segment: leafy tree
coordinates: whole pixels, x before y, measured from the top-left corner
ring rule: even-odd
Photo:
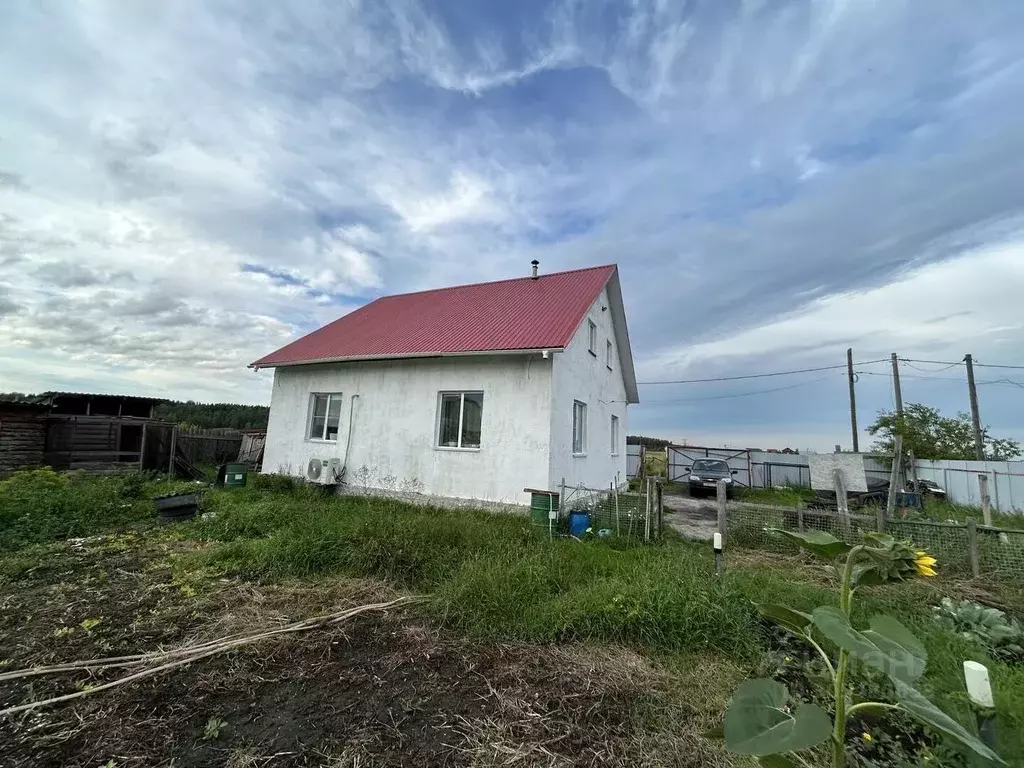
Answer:
[[[268,406],[259,406],[219,403],[215,404],[206,404],[193,401],[171,401],[157,405],[154,418],[200,428],[266,429],[269,411]]]
[[[634,435],[629,435],[627,438],[627,444],[634,445],[642,445],[651,450],[663,450],[672,442],[664,439]]]
[[[903,451],[913,450],[915,457],[920,459],[975,460],[975,455],[972,423],[969,414],[959,412],[955,418],[943,417],[937,409],[919,403],[910,403],[905,408],[902,417],[891,411],[880,411],[875,421],[867,430],[870,434],[879,438],[872,446],[873,450],[884,453],[892,453],[896,434],[903,436]],[[1018,457],[1021,453],[1020,444],[1012,439],[990,437],[988,428],[984,426],[982,430],[985,458],[989,460],[1005,461]]]

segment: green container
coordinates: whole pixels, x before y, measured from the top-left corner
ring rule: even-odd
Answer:
[[[248,466],[243,463],[227,463],[225,466],[225,478],[224,483],[225,487],[241,487],[245,486],[247,482]]]
[[[531,497],[531,525],[539,531],[546,533],[550,530],[554,530],[557,520],[549,520],[552,509],[557,517],[559,506],[559,493],[550,493],[532,492]]]

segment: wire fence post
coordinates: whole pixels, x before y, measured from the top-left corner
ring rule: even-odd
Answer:
[[[652,492],[653,478],[648,476],[646,486],[645,513],[645,523],[644,536],[645,542],[650,542],[652,505]]]
[[[970,560],[972,574],[974,578],[980,577],[980,563],[976,525],[976,520],[972,517],[967,519],[966,523]]]
[[[797,501],[796,510],[798,524],[798,528],[799,532],[803,533],[805,529],[804,514],[804,508],[801,502]]]
[[[727,486],[725,480],[723,479],[718,481],[717,486],[718,533],[720,533],[724,543],[726,537],[727,519]]]
[[[991,506],[991,499],[989,493],[988,474],[978,474],[978,479],[982,514],[984,526],[992,527]]]

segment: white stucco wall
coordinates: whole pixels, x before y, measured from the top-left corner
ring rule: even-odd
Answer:
[[[626,392],[621,373],[610,308],[605,290],[599,297],[591,307],[573,339],[563,352],[553,356],[552,383],[550,478],[551,488],[557,488],[563,476],[568,487],[607,488],[611,481],[626,482]],[[576,399],[587,404],[588,432],[585,456],[574,456],[572,452],[572,425],[573,403]],[[597,357],[591,355],[589,349],[588,318],[597,325]],[[614,453],[611,444],[611,415],[619,416],[619,443]],[[613,346],[611,371],[606,367],[605,344],[610,340]]]
[[[515,504],[529,504],[524,487],[549,487],[549,445],[552,393],[551,361],[537,356],[487,356],[350,363],[279,368],[275,371],[263,472],[303,475],[310,457],[344,459],[352,395],[357,395],[346,481],[353,485],[401,493]],[[484,391],[480,450],[437,449],[438,394],[442,391]],[[305,439],[312,392],[342,392],[343,400],[338,443],[327,443]]]

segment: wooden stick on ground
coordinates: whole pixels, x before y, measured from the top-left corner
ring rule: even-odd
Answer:
[[[45,674],[61,673],[81,669],[94,669],[141,664],[151,661],[176,659],[168,662],[86,690],[7,708],[0,711],[0,716],[12,714],[54,704],[65,702],[158,674],[231,649],[251,644],[269,637],[303,631],[326,625],[338,623],[361,613],[376,610],[383,610],[420,599],[413,597],[400,597],[389,602],[368,604],[305,620],[282,627],[242,637],[232,636],[194,646],[149,654],[72,662],[66,664],[24,669],[4,674],[0,679],[6,680]]]

